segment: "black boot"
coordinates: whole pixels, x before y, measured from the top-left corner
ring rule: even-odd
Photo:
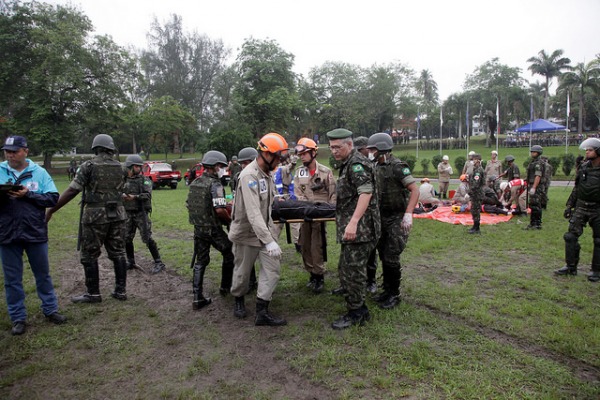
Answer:
[[[221,283],[219,291],[222,296],[225,296],[230,293],[231,288],[232,284],[234,265],[234,257],[232,252],[229,252],[229,254],[223,256],[223,259],[221,273]]]
[[[363,326],[366,321],[370,320],[370,314],[366,305],[362,305],[360,309],[351,310],[346,314],[342,316],[337,320],[332,323],[332,328],[335,330],[341,330],[346,329],[354,325]]]
[[[147,246],[152,256],[154,261],[154,265],[150,272],[151,274],[155,274],[159,273],[165,269],[166,267],[164,263],[162,262],[161,258],[156,242],[152,239],[151,238],[148,242]]]
[[[135,255],[134,246],[133,242],[126,242],[125,245],[126,254],[127,258],[127,269],[131,270],[132,269],[140,269],[140,267],[136,264],[135,259]]]
[[[310,277],[308,282],[306,285],[307,288],[315,290],[314,289],[316,281],[316,275],[312,273],[310,273]]]
[[[238,296],[240,297],[235,297],[234,314],[234,316],[241,319],[246,317],[247,315],[245,307],[245,301],[244,296]]]
[[[592,273],[587,276],[588,281],[593,282],[595,283],[600,281],[600,270],[594,270],[596,271],[592,271]]]
[[[256,311],[255,326],[280,326],[287,325],[287,321],[285,319],[277,317],[272,314],[270,314],[268,309],[270,302],[259,298],[257,298],[256,303]]]
[[[312,289],[315,294],[321,294],[324,288],[324,275],[318,275],[316,274],[314,275],[315,279],[314,285]]]
[[[480,221],[478,220],[473,222],[475,223],[474,224],[472,228],[467,231],[470,234],[480,234]]]
[[[565,266],[559,269],[554,271],[554,274],[557,275],[561,276],[568,275],[576,276],[577,274],[577,266],[567,265],[565,265]]]
[[[79,296],[72,297],[72,303],[98,303],[102,301],[99,289],[99,271],[98,264],[97,260],[89,262],[82,262],[84,269],[85,279],[85,283],[87,290],[87,292]]]
[[[195,264],[193,274],[193,294],[194,292],[193,309],[198,310],[212,303],[212,298],[205,298],[202,293],[203,291],[203,280],[206,267],[199,264]]]
[[[125,257],[123,257],[112,261],[114,262],[115,280],[115,289],[111,296],[116,299],[123,301],[127,300],[126,288],[127,270],[127,261]]]

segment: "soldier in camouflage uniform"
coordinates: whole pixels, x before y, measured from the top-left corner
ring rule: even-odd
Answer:
[[[80,255],[85,274],[85,283],[88,291],[80,296],[73,297],[72,301],[76,303],[97,303],[102,301],[99,286],[99,274],[98,259],[101,253],[101,246],[105,247],[109,259],[113,260],[115,275],[115,289],[111,296],[119,300],[127,300],[126,289],[127,267],[124,245],[124,234],[126,215],[122,200],[122,192],[124,181],[124,177],[121,164],[112,158],[116,149],[112,137],[105,134],[99,134],[93,139],[92,148],[95,154],[92,159],[82,163],[69,187],[62,193],[55,207],[48,210],[46,217],[48,221],[53,214],[82,192],[83,209],[80,224],[81,251]]]
[[[370,314],[365,302],[366,276],[366,266],[369,255],[375,247],[381,233],[380,217],[374,173],[372,163],[353,148],[352,133],[345,129],[336,129],[327,133],[330,143],[330,148],[335,159],[342,162],[337,183],[336,207],[337,241],[341,243],[341,248],[338,269],[342,287],[347,291],[346,298],[348,313],[332,323],[332,329],[345,329],[357,324],[362,325],[370,319]]]
[[[297,169],[294,179],[294,192],[298,200],[314,202],[335,204],[336,198],[336,183],[331,169],[317,162],[316,158],[319,146],[310,138],[301,138],[295,147],[296,153],[301,159],[303,166]],[[325,227],[323,222],[305,222],[301,224],[299,240],[304,267],[311,275],[307,286],[317,295],[324,290],[324,275],[326,271],[323,258],[322,234]]]
[[[469,178],[469,189],[468,193],[471,201],[471,213],[473,220],[473,227],[468,230],[468,233],[473,234],[480,234],[480,218],[483,196],[483,188],[485,184],[485,173],[481,165],[481,154],[473,154],[473,171]]]
[[[548,194],[554,172],[553,166],[549,163],[549,159],[545,155],[540,157],[544,164],[544,174],[542,178],[542,182],[544,186],[544,195],[541,200],[542,201],[541,205],[543,210],[547,210],[548,198]]]
[[[566,265],[554,273],[558,275],[577,275],[577,267],[579,262],[580,246],[578,239],[583,233],[584,228],[588,222],[592,230],[593,243],[592,264],[592,272],[588,277],[589,282],[600,282],[600,138],[588,138],[581,143],[580,149],[585,150],[586,160],[578,169],[574,188],[567,202],[564,217],[570,220],[568,231],[564,236],[565,244],[565,255]]]
[[[546,192],[545,191],[545,164],[540,157],[543,151],[542,147],[538,145],[531,146],[530,152],[532,159],[528,167],[527,172],[528,200],[528,205],[531,211],[530,218],[530,223],[525,229],[542,229],[542,206],[545,201]]]
[[[157,245],[152,236],[151,221],[148,214],[152,212],[152,182],[141,173],[141,169],[143,165],[143,159],[138,155],[130,155],[126,158],[125,167],[125,171],[126,175],[123,193],[124,206],[127,213],[127,218],[125,234],[125,247],[128,264],[128,269],[140,268],[135,261],[135,251],[133,241],[137,230],[139,229],[142,241],[148,248],[154,260],[154,265],[151,271],[152,275],[158,273],[165,269],[165,266],[161,259]]]
[[[233,192],[234,189],[234,180],[233,178],[238,175],[241,171],[243,167],[242,166],[238,161],[238,157],[234,155],[234,156],[231,157],[231,160],[228,166],[229,176],[230,176],[230,180],[229,185]]]
[[[192,261],[193,267],[193,309],[198,310],[210,304],[213,300],[203,296],[203,282],[205,271],[210,263],[210,249],[211,245],[223,255],[220,294],[225,295],[230,292],[234,265],[234,258],[232,250],[232,244],[222,226],[231,224],[231,218],[226,208],[225,191],[220,179],[221,172],[227,167],[227,160],[225,154],[213,150],[206,153],[203,157],[202,162],[204,169],[203,175],[192,182],[186,203],[189,213],[189,222],[194,225],[194,256]]]
[[[369,138],[368,146],[370,159],[376,162],[377,189],[381,222],[381,236],[377,244],[378,253],[382,263],[383,279],[383,291],[374,298],[381,309],[392,309],[400,303],[401,266],[400,259],[401,254],[405,248],[412,225],[412,213],[419,199],[419,190],[411,173],[408,164],[394,157],[392,153],[393,143],[391,136],[386,133],[376,133]]]

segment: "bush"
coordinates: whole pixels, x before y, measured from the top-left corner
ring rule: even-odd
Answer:
[[[413,155],[402,155],[401,154],[400,159],[408,164],[410,170],[413,171],[416,164],[416,157]]]
[[[552,173],[553,177],[557,172],[561,162],[561,158],[559,157],[552,157],[548,159],[548,163],[552,166],[553,170]]]
[[[569,176],[575,164],[575,156],[572,154],[566,154],[562,156],[562,171],[564,172],[565,176]]]
[[[466,158],[463,156],[459,156],[455,159],[454,163],[456,170],[459,174],[459,176],[462,172],[466,162]]]
[[[426,175],[429,173],[429,166],[430,160],[428,159],[421,159],[420,164],[423,170],[423,174]]]
[[[437,171],[437,168],[440,162],[441,164],[442,160],[442,156],[438,155],[433,156],[432,163],[434,171]]]

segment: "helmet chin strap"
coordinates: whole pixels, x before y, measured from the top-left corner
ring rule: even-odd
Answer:
[[[316,152],[312,152],[311,150],[311,157],[309,161],[305,162],[303,162],[303,164],[305,167],[309,167],[309,166],[316,157]]]
[[[276,159],[275,155],[273,158],[270,162],[266,160],[266,159],[264,156],[264,152],[260,152],[260,156],[265,163],[268,167],[269,171],[274,171],[275,169],[273,165],[273,164],[274,163]],[[275,168],[277,165],[278,164],[275,164]]]

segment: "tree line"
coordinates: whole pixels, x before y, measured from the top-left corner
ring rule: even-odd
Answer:
[[[421,135],[424,139],[466,135],[467,106],[470,118],[476,115],[492,132],[497,104],[501,114],[500,123],[503,131],[530,120],[532,108],[535,117],[566,117],[567,94],[571,100],[572,119],[569,127],[597,129],[600,114],[600,71],[598,59],[574,65],[559,49],[548,54],[543,50],[528,60],[530,72],[545,78],[543,83],[526,84],[519,68],[504,65],[496,57],[477,67],[466,77],[462,91],[440,101],[435,80],[428,69],[417,72],[402,62],[375,64],[367,68],[341,62],[327,62],[312,68],[306,77],[293,73],[294,55],[286,51],[274,40],[247,38],[232,63],[227,63],[232,51],[221,41],[199,33],[183,31],[182,17],[173,14],[164,24],[154,19],[148,33],[148,43],[145,49],[125,48],[115,43],[110,36],[92,35],[92,21],[78,9],[68,6],[11,0],[0,2],[0,127],[2,135],[23,134],[29,138],[33,153],[44,155],[44,165],[50,167],[53,154],[68,151],[73,145],[87,150],[95,133],[106,133],[113,136],[123,152],[143,152],[147,155],[192,152],[218,149],[230,157],[243,147],[255,145],[255,139],[268,131],[280,132],[293,143],[300,137],[321,134],[337,127],[344,127],[364,136],[398,127],[414,130],[417,118]],[[549,95],[553,80],[558,80],[556,95]]]

